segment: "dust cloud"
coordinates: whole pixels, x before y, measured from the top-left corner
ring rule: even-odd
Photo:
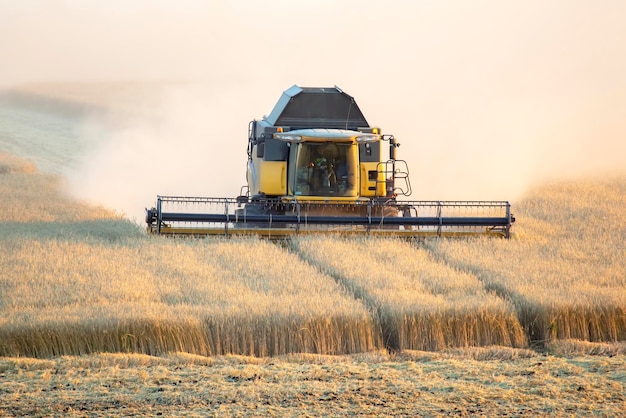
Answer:
[[[99,140],[91,141],[98,145],[86,150],[82,163],[69,175],[71,188],[77,196],[116,209],[135,221],[143,221],[144,208],[154,205],[157,194],[175,196],[200,196],[233,197],[239,194],[241,186],[245,184],[247,125],[248,121],[238,113],[239,103],[224,91],[217,91],[209,86],[194,84],[156,86],[160,93],[152,98],[150,111],[129,117],[125,114],[88,119],[82,126],[83,134],[88,137],[98,136]]]
[[[410,164],[414,199],[519,199],[530,186],[552,178],[589,176],[624,171],[626,164],[626,29],[626,2],[530,1],[511,4],[493,0],[379,3],[371,1],[291,1],[241,2],[219,1],[127,1],[29,0],[18,2],[0,0],[0,88],[37,82],[88,83],[115,82],[163,84],[159,99],[145,104],[151,117],[85,121],[84,135],[99,137],[98,146],[89,150],[71,182],[76,194],[131,214],[152,203],[156,194],[235,196],[245,181],[247,122],[269,113],[282,92],[290,86],[338,86],[355,98],[369,122],[396,136],[401,144],[399,156]]]

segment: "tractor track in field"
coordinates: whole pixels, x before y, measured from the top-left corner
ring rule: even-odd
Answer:
[[[421,245],[420,248],[424,249],[432,256],[433,262],[448,267],[453,270],[468,274],[476,278],[485,292],[498,298],[505,305],[511,307],[512,313],[523,330],[527,346],[542,351],[552,339],[549,334],[550,330],[546,329],[540,315],[536,310],[528,310],[528,306],[534,306],[533,302],[522,294],[501,284],[491,282],[481,272],[479,268],[470,266],[461,266],[448,260],[428,245]],[[386,349],[393,353],[403,350],[403,341],[399,327],[403,326],[402,321],[392,314],[389,307],[379,300],[364,287],[333,267],[325,265],[309,255],[292,242],[284,245],[288,251],[307,263],[311,264],[330,277],[343,288],[355,299],[363,303],[372,316],[373,322],[378,327]]]
[[[355,299],[361,302],[372,316],[374,324],[379,327],[379,331],[386,349],[390,352],[397,352],[401,351],[401,347],[398,326],[391,320],[389,315],[385,312],[384,305],[373,296],[363,287],[336,271],[321,265],[301,251],[297,246],[290,242],[286,245],[286,249],[304,262],[310,264],[329,276],[338,284],[350,295]]]

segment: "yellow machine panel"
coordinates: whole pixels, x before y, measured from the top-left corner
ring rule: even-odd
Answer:
[[[259,161],[257,166],[258,172],[259,192],[269,195],[282,195],[286,194],[287,164],[285,161],[263,161]]]
[[[378,170],[378,162],[360,162],[360,196],[367,197],[385,196],[385,182],[384,173]]]

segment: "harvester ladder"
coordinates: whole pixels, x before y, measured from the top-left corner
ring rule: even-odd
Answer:
[[[385,183],[386,196],[391,196],[391,194],[397,195],[410,196],[412,192],[409,177],[409,171],[408,166],[405,160],[397,160],[392,159],[379,163],[377,169],[378,172],[384,174],[381,176],[377,176],[377,191],[378,189],[378,184]],[[391,190],[388,190],[389,184],[391,182]]]

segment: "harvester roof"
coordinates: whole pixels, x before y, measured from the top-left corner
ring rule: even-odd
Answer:
[[[338,87],[326,87],[322,88],[300,87],[295,85],[284,92],[272,111],[265,119],[272,126],[287,126],[292,129],[315,128],[330,128],[355,130],[370,127],[353,97],[345,93]]]

